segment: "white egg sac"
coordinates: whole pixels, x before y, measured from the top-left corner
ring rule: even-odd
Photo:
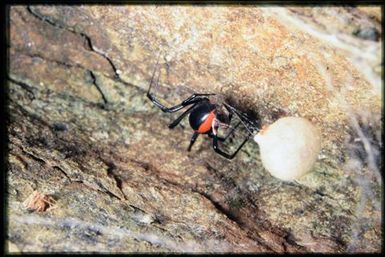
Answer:
[[[285,117],[278,120],[266,128],[262,129],[253,139],[259,144],[260,150],[260,154],[263,166],[275,177],[284,180],[290,181],[298,178],[310,171],[316,160],[321,148],[321,138],[319,130],[311,122],[306,119],[298,117]]]

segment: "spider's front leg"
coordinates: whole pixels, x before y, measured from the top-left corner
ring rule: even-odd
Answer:
[[[213,147],[214,151],[221,155],[222,156],[228,159],[233,159],[239,151],[248,140],[250,137],[250,135],[249,134],[238,148],[233,154],[230,154],[226,153],[219,149],[218,144],[219,137],[218,139],[217,135],[214,135],[213,138]]]
[[[241,123],[241,121],[240,121],[233,127],[232,127],[225,123],[222,123],[220,126],[230,127],[231,129],[229,133],[223,137],[218,136],[217,132],[217,128],[213,128],[208,135],[210,138],[214,138],[215,135],[219,141],[223,142],[232,135]],[[223,124],[225,125],[222,125]]]
[[[230,132],[225,136],[223,137],[219,137],[217,133],[216,129],[221,126],[225,126],[229,127],[233,114],[235,114],[240,118],[239,116],[233,109],[229,108],[225,105],[225,106],[229,113],[228,116],[228,125],[227,123],[223,123],[219,121],[216,121],[216,125],[214,122],[212,132],[209,133],[209,137],[213,138],[213,148],[215,152],[228,159],[233,159],[243,146],[249,139],[251,136],[250,132],[247,136],[237,149],[233,154],[229,154],[221,150],[218,145],[218,141],[224,142],[227,138],[234,133],[241,123],[243,123],[241,119],[235,126],[231,128]]]

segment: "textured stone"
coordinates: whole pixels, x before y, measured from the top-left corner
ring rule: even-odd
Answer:
[[[7,179],[8,217],[7,246],[11,252],[69,252],[73,251],[134,252],[379,252],[381,248],[381,202],[382,182],[379,173],[382,146],[381,135],[381,37],[372,36],[377,33],[382,36],[380,8],[303,7],[229,6],[146,5],[114,6],[20,6],[11,6],[9,18],[9,116],[8,125],[9,143]],[[191,152],[186,151],[192,132],[186,121],[172,131],[166,127],[177,115],[163,113],[147,99],[146,93],[159,53],[161,76],[157,95],[169,106],[180,102],[193,92],[219,93],[218,101],[225,100],[241,110],[255,113],[261,118],[261,125],[270,124],[282,116],[299,116],[308,119],[320,129],[322,137],[322,150],[312,172],[295,182],[283,182],[271,176],[262,166],[257,145],[250,140],[232,162],[225,160],[212,150],[210,140],[200,137]],[[55,207],[42,212],[29,212],[21,205],[35,190],[56,200]],[[370,28],[374,34],[370,37],[360,32]]]

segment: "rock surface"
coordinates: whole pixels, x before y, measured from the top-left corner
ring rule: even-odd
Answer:
[[[7,246],[9,252],[170,252],[379,252],[381,248],[381,206],[382,180],[379,174],[381,142],[381,9],[377,7],[344,8],[340,7],[320,7],[196,6],[105,6],[11,6],[9,17],[8,131],[9,143],[7,180],[8,216]],[[145,94],[160,50],[161,84],[159,92],[165,96],[164,102],[169,105],[178,103],[192,92],[218,93],[239,108],[257,113],[263,126],[283,116],[300,116],[309,119],[320,129],[322,136],[322,150],[313,171],[296,182],[284,182],[272,177],[262,166],[257,145],[250,140],[232,162],[228,161],[213,152],[209,140],[200,138],[190,153],[186,151],[192,132],[186,123],[172,131],[166,127],[177,116],[163,113],[148,101]],[[30,212],[22,204],[35,191],[53,198],[56,204],[42,212]]]

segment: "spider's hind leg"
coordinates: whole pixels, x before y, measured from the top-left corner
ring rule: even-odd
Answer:
[[[152,75],[149,87],[147,91],[147,96],[150,100],[152,102],[164,112],[168,113],[172,113],[178,111],[183,108],[189,105],[206,100],[209,100],[205,97],[207,96],[216,95],[212,93],[210,93],[203,94],[197,93],[193,94],[179,104],[171,107],[167,107],[162,104],[155,96],[151,91],[152,88],[154,84],[157,86],[159,85],[160,69],[158,68],[159,64],[159,56]]]
[[[176,119],[171,123],[170,123],[168,127],[171,129],[175,128],[181,121],[181,120],[191,112],[196,105],[198,103],[196,103],[193,105],[184,112]]]

